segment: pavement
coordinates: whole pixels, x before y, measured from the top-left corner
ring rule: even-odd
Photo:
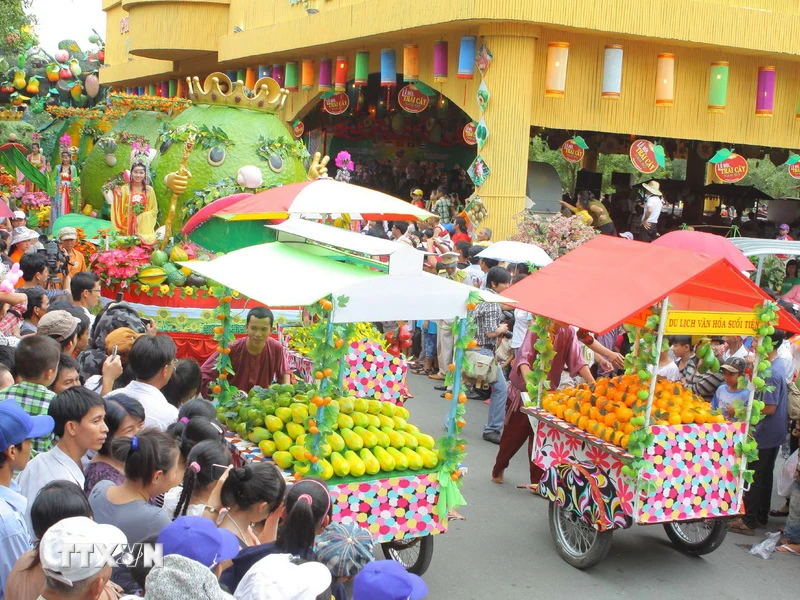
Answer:
[[[748,554],[749,548],[763,538],[767,530],[759,529],[755,537],[729,533],[719,549],[702,557],[687,556],[674,548],[661,525],[637,526],[615,532],[611,549],[606,559],[591,569],[583,571],[571,567],[557,555],[549,531],[547,501],[513,486],[528,483],[527,461],[523,450],[514,458],[505,474],[505,485],[491,483],[490,473],[498,447],[480,439],[489,408],[480,400],[470,400],[467,405],[465,438],[468,442],[466,464],[469,469],[462,491],[469,505],[458,509],[466,521],[452,521],[446,534],[436,536],[432,562],[424,577],[429,589],[429,598],[436,600],[465,600],[555,598],[589,597],[593,600],[626,598],[651,599],[774,598],[796,598],[800,576],[800,556],[774,553],[769,560]],[[432,386],[436,383],[426,377],[409,375],[409,386],[416,397],[407,402],[411,422],[435,437],[441,435],[448,402]],[[783,525],[784,519],[770,519],[769,530],[774,532]],[[782,500],[776,497],[772,507],[782,506]]]

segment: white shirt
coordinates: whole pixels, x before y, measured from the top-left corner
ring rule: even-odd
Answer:
[[[90,331],[93,326],[95,321],[95,317],[86,307],[80,306],[80,307],[85,313],[89,320],[89,325]]]
[[[648,209],[651,210],[646,222],[655,224],[657,223],[663,206],[663,201],[661,196],[651,194],[647,196],[644,209],[644,214],[647,214]]]
[[[145,411],[145,427],[155,427],[163,431],[178,419],[178,409],[169,403],[159,389],[149,384],[137,381],[133,381],[125,387],[109,393],[105,398],[109,399],[118,394],[125,394],[133,397],[141,403]]]
[[[512,338],[510,343],[511,349],[517,349],[521,347],[533,317],[532,313],[519,309],[514,309],[514,318],[515,318]]]
[[[740,358],[745,359],[748,354],[748,350],[743,344],[738,350],[732,353],[728,350],[725,351],[723,355],[723,360],[726,360],[730,358]]]
[[[41,488],[50,482],[56,480],[64,480],[73,482],[83,489],[85,480],[84,474],[80,466],[56,444],[50,451],[39,454],[33,458],[19,475],[17,481],[22,493],[28,500],[25,517],[31,536],[33,536],[33,530],[30,518],[31,508]]]
[[[478,264],[470,264],[464,271],[466,276],[463,282],[468,285],[479,288],[483,288],[485,284],[486,275]]]
[[[796,368],[793,355],[793,344],[787,340],[784,340],[778,348],[777,357],[785,363],[786,371],[786,376],[787,384],[793,380]]]

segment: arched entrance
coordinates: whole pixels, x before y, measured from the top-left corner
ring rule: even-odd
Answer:
[[[351,79],[344,93],[318,95],[296,114],[295,124],[302,121],[304,140],[310,152],[318,151],[330,155],[329,173],[334,176],[337,170],[334,163],[337,154],[343,150],[349,152],[357,167],[350,181],[406,199],[414,188],[422,188],[427,198],[432,190],[444,184],[463,201],[473,191],[472,183],[466,171],[476,155],[475,137],[465,141],[464,128],[473,120],[453,102],[422,82],[415,84],[413,89],[401,92],[407,85],[399,74],[396,86],[389,88],[380,86],[380,74],[370,74],[367,86],[356,87]]]

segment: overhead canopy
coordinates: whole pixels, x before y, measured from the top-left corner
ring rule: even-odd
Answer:
[[[516,307],[536,314],[563,321],[598,334],[603,334],[644,311],[668,296],[672,309],[720,312],[752,312],[754,306],[770,298],[746,277],[723,258],[688,251],[605,236],[598,236],[507,289],[503,295],[518,301]],[[800,324],[780,308],[778,328],[800,333]]]
[[[787,255],[794,256],[800,255],[800,241],[790,241],[742,237],[728,238],[745,256]]]
[[[653,244],[708,254],[725,258],[735,267],[739,270],[746,271],[757,269],[738,248],[731,243],[730,239],[717,234],[688,230],[677,230],[666,233],[655,240]]]
[[[515,241],[499,241],[492,244],[478,254],[478,257],[497,260],[505,262],[521,264],[532,264],[537,267],[542,267],[553,262],[544,250],[537,245]]]
[[[700,193],[709,196],[720,196],[729,199],[734,199],[750,201],[754,201],[759,199],[768,200],[773,200],[773,197],[754,186],[749,186],[733,184],[713,183],[700,188]]]

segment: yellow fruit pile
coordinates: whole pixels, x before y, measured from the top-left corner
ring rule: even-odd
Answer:
[[[297,403],[275,409],[275,414],[264,416],[264,427],[254,427],[248,435],[249,440],[257,442],[264,456],[271,457],[278,467],[305,475],[313,462],[321,462],[321,478],[373,475],[383,472],[428,469],[437,466],[438,457],[434,447],[435,441],[431,436],[421,433],[417,427],[407,422],[409,413],[407,409],[388,402],[344,397],[331,400],[325,403],[339,407],[338,419],[333,431],[320,446],[320,458],[313,457],[305,445],[307,434],[315,434],[319,431],[313,418],[316,414],[317,406]]]
[[[649,386],[643,384],[636,375],[625,375],[612,378],[600,378],[593,384],[585,384],[548,393],[542,398],[542,408],[554,415],[601,439],[624,448],[628,448],[629,436],[643,421],[644,410],[649,394]],[[653,425],[675,425],[697,423],[724,423],[724,416],[710,409],[710,404],[679,383],[660,380],[656,383],[651,419]]]

